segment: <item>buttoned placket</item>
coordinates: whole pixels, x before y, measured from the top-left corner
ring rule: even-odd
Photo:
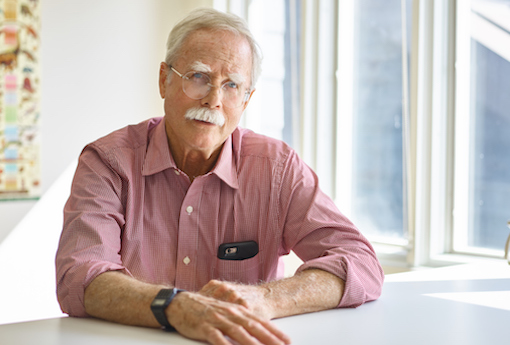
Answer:
[[[197,178],[189,187],[182,203],[179,220],[176,272],[176,278],[175,285],[180,288],[192,291],[196,290],[195,281],[195,276],[198,264],[197,259],[198,243],[199,217],[200,203],[203,186],[201,178]]]

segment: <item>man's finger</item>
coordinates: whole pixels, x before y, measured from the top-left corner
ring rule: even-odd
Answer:
[[[253,319],[248,321],[243,325],[248,331],[259,339],[263,339],[261,337],[272,341],[276,339],[281,343],[287,344],[291,344],[291,339],[268,320],[262,319],[250,313],[250,314]]]
[[[231,345],[231,344],[225,337],[223,333],[219,330],[209,325],[209,329],[204,332],[204,337],[206,341],[213,345]]]
[[[275,328],[272,329],[265,326],[268,326],[258,322],[248,322],[244,327],[248,333],[257,339],[264,344],[280,344],[282,345],[286,344],[290,344],[290,339],[284,334],[277,329],[275,333]]]
[[[285,344],[291,344],[291,338],[279,329],[269,321],[267,320],[263,320],[262,319],[261,324]]]
[[[235,310],[238,312],[227,316],[233,324],[232,328],[224,330],[228,336],[237,341],[239,341],[235,335],[239,334],[242,339],[246,339],[246,333],[264,344],[272,344],[277,345],[290,344],[290,338],[274,326],[271,322],[263,320],[259,318],[243,308],[240,308]]]

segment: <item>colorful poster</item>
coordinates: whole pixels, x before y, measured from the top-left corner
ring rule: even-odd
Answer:
[[[40,44],[40,19],[39,0],[0,0],[0,200],[11,199],[33,198],[38,196],[40,192],[40,155],[39,138],[40,104],[39,56]]]

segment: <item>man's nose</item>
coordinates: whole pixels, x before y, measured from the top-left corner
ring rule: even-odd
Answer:
[[[201,99],[202,105],[206,105],[210,108],[217,108],[221,107],[222,103],[222,92],[221,88],[213,85],[211,85],[210,88],[209,92],[205,97]]]

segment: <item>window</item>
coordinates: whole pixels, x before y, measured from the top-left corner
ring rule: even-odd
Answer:
[[[353,1],[339,1],[339,53],[340,89],[347,90],[352,87],[352,94],[345,96],[339,93],[338,122],[338,137],[348,136],[351,128],[353,136],[338,146],[340,160],[345,157],[352,171],[344,179],[351,186],[348,201],[338,193],[337,197],[355,222],[373,242],[399,245],[406,253],[404,259],[411,265],[430,264],[438,253],[480,254],[501,257],[508,232],[506,224],[510,217],[510,160],[507,153],[510,146],[510,0],[446,1],[442,2],[392,1],[381,2],[368,0]],[[345,106],[352,99],[354,104]]]
[[[510,218],[510,31],[510,0],[473,0],[465,3],[459,3],[458,15],[461,20],[457,31],[458,47],[459,76],[456,121],[457,125],[456,160],[456,196],[454,244],[454,250],[463,252],[501,255],[508,233],[507,222]]]
[[[510,218],[510,58],[510,0],[430,1],[396,0],[323,0],[319,1],[279,0],[253,0],[244,2],[244,10],[265,54],[264,72],[259,84],[258,99],[253,99],[243,125],[265,134],[285,140],[294,147],[319,176],[321,187],[374,244],[388,245],[403,263],[410,265],[442,264],[442,254],[481,254],[501,258],[508,233],[507,222]]]
[[[383,1],[369,0],[355,1],[354,14],[353,85],[353,100],[352,183],[352,217],[355,223],[369,235],[397,239],[403,239],[407,236],[404,224],[403,182],[402,90],[402,41],[404,36],[402,32],[402,5],[400,0]],[[339,54],[348,54],[351,52],[340,51]]]

